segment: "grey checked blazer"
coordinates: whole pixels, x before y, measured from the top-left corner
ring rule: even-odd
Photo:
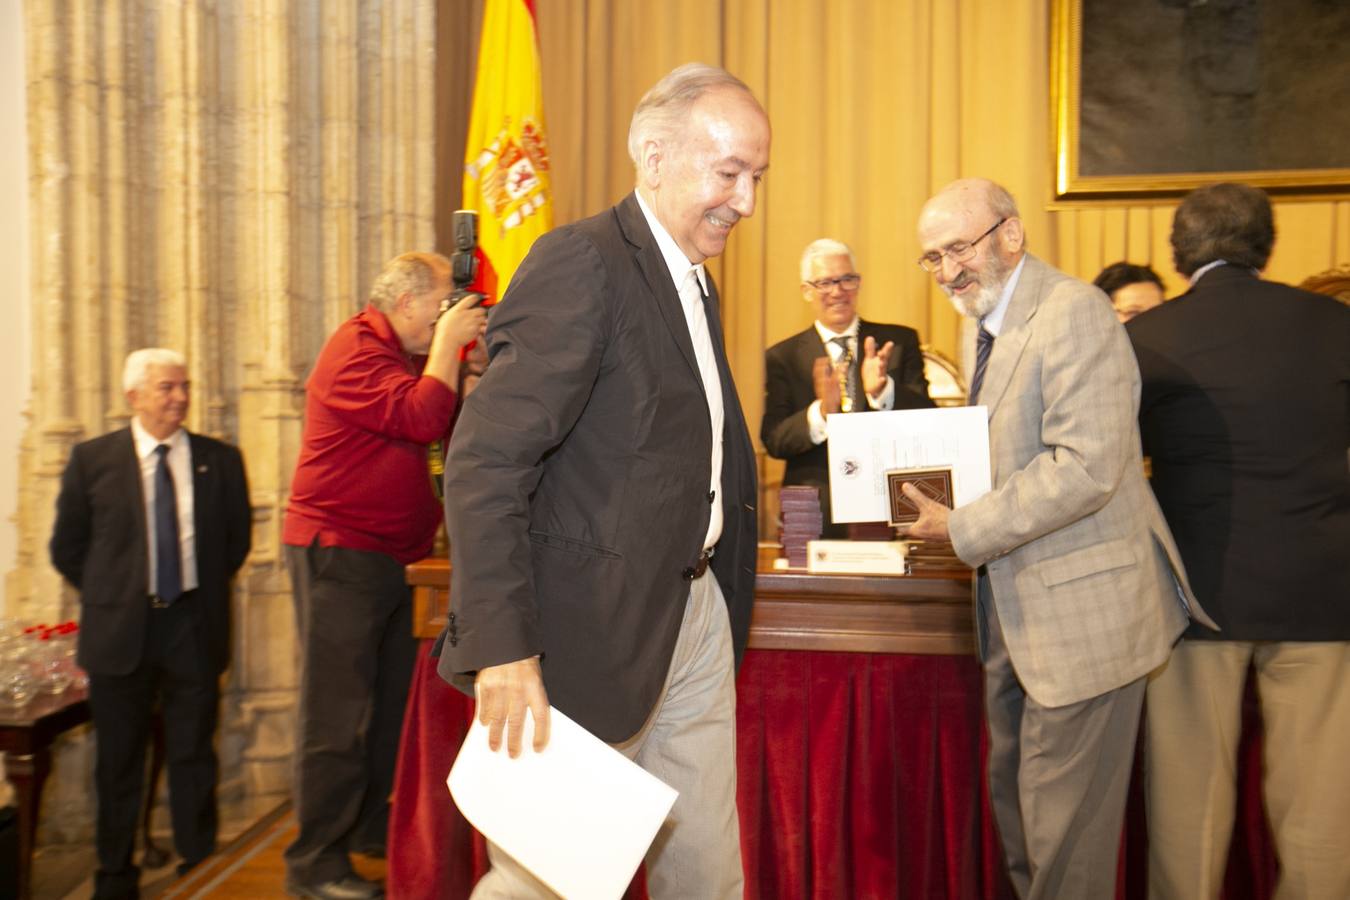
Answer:
[[[1040,704],[1054,708],[1086,700],[1131,682],[1163,663],[1187,622],[1187,607],[1198,621],[1211,624],[1192,596],[1176,546],[1143,474],[1137,419],[1141,378],[1129,342],[1102,292],[1028,255],[989,361],[980,402],[988,407],[993,491],[950,514],[951,540],[960,559],[973,566],[985,565],[1011,660],[1027,693]],[[978,620],[983,652],[985,623]]]

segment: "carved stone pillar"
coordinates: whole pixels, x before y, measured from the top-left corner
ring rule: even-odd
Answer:
[[[304,377],[330,331],[364,304],[365,291],[382,263],[397,252],[434,247],[435,0],[124,0],[71,4],[26,2],[33,235],[33,400],[20,453],[19,560],[7,577],[12,611],[46,621],[78,615],[78,603],[48,563],[46,548],[61,471],[74,443],[126,424],[128,414],[120,382],[125,353],[140,346],[165,345],[185,352],[194,389],[189,428],[234,442],[244,451],[254,512],[253,551],[236,581],[234,662],[225,685],[220,736],[222,799],[280,797],[289,787],[296,679],[292,605],[280,542],[280,522],[299,445]],[[49,833],[78,837],[90,811],[62,805]],[[87,784],[87,772],[61,774]],[[89,763],[89,753],[63,756]]]

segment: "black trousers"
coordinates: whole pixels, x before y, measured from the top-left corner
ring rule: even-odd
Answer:
[[[191,592],[167,609],[151,609],[142,662],[128,675],[90,674],[89,703],[96,736],[95,784],[97,796],[96,848],[100,867],[95,877],[95,898],[137,897],[139,870],[131,862],[145,791],[145,759],[152,713],[158,701],[164,722],[170,808],[175,848],[187,865],[194,865],[215,851],[218,824],[216,801],[218,766],[213,742],[218,718],[219,674],[213,670],[200,635]]]
[[[405,583],[404,566],[385,554],[322,546],[316,542],[307,547],[286,547],[293,586],[300,656],[299,714],[293,791],[299,834],[284,853],[289,879],[310,885],[338,879],[352,871],[348,851],[368,845],[384,845],[388,823],[388,804],[416,649],[411,620],[411,588]]]

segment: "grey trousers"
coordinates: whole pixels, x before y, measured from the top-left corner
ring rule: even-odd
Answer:
[[[1204,900],[1217,897],[1222,888],[1234,819],[1242,700],[1249,666],[1254,666],[1263,723],[1263,790],[1265,805],[1280,864],[1276,900],[1343,900],[1350,897],[1350,642],[1250,642],[1198,640],[1181,642],[1148,685],[1146,757],[1149,846],[1149,896],[1155,900]]]
[[[693,582],[667,680],[657,705],[638,734],[615,748],[680,792],[677,801],[645,857],[648,894],[655,900],[740,900],[744,891],[736,804],[734,658],[726,604],[712,571]],[[495,845],[488,845],[491,868],[475,886],[471,900],[515,900],[519,898],[552,898],[556,895]]]
[[[981,578],[980,605],[988,630],[985,666],[985,700],[989,729],[989,775],[991,802],[1014,890],[1022,900],[1092,900],[1115,897],[1119,844],[1145,686],[1144,678],[1079,703],[1050,709],[1026,694],[1012,666],[986,579]]]

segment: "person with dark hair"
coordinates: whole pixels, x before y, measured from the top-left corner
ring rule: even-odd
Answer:
[[[1170,238],[1176,270],[1195,284],[1203,274],[1202,269],[1214,268],[1225,264],[1258,272],[1264,268],[1274,244],[1275,233],[1272,210],[1267,197],[1260,189],[1237,183],[1219,183],[1195,190],[1185,198],[1175,214]]]
[[[857,311],[862,277],[857,271],[851,249],[841,241],[822,237],[808,245],[802,255],[800,269],[802,295],[817,317],[811,327],[774,345],[765,354],[765,407],[760,436],[769,456],[787,461],[782,484],[818,487],[825,537],[847,538],[847,527],[832,523],[830,498],[826,416],[841,413],[932,407],[917,331],[909,327],[862,320]]]
[[[1179,555],[1143,473],[1136,422],[1138,374],[1128,342],[1096,289],[1051,267],[1026,251],[1026,232],[1012,196],[986,178],[951,183],[926,203],[919,218],[920,263],[960,312],[979,322],[970,400],[987,409],[992,490],[953,511],[906,485],[904,491],[922,512],[908,534],[921,539],[949,540],[958,557],[976,570],[976,614],[990,742],[988,768],[990,798],[1013,887],[1022,900],[1110,897],[1115,892],[1118,850],[1146,676],[1166,660],[1189,615],[1209,621],[1190,596]]]
[[[767,115],[748,87],[724,69],[692,62],[669,73],[645,94],[630,120],[629,147],[636,189],[612,208],[539,237],[518,269],[487,330],[491,363],[457,423],[447,466],[446,509],[453,573],[447,626],[438,644],[440,675],[475,696],[490,748],[520,755],[526,711],[532,716],[536,752],[549,742],[550,704],[680,792],[646,855],[646,880],[651,897],[732,900],[744,894],[735,793],[735,663],[747,646],[757,550],[755,459],[722,339],[719,293],[704,262],[721,255],[736,224],[755,212],[757,188],[769,162],[771,131]],[[507,853],[489,844],[490,868],[473,890],[476,900],[556,896]]]
[[[218,828],[216,796],[218,764],[214,743],[219,707],[219,678],[230,662],[231,582],[251,548],[251,513],[245,468],[238,448],[184,428],[191,399],[187,363],[179,352],[164,348],[143,348],[128,354],[122,382],[132,414],[129,426],[75,446],[62,477],[49,553],[56,569],[80,592],[81,614],[77,660],[90,677],[88,701],[96,735],[95,788],[97,802],[95,900],[138,898],[140,870],[131,861],[145,792],[145,758],[155,706],[162,709],[174,846],[182,859],[177,870],[181,875],[215,852]]]
[[[412,251],[391,259],[374,281],[365,309],[341,324],[326,342],[306,382],[305,428],[281,535],[294,591],[300,683],[293,797],[299,833],[285,851],[287,893],[312,900],[368,900],[385,895],[382,886],[357,875],[348,852],[383,857],[396,757],[416,649],[412,628],[412,599],[403,568],[429,555],[442,518],[429,467],[429,446],[448,435],[456,405],[461,348],[478,338],[487,317],[472,295],[451,306],[452,264],[441,254]]]
[[[1107,294],[1120,322],[1125,323],[1140,313],[1161,304],[1165,300],[1164,286],[1160,278],[1151,267],[1122,261],[1111,265],[1102,270],[1092,283]]]
[[[1350,898],[1350,579],[1350,482],[1346,453],[1350,438],[1350,310],[1331,298],[1260,279],[1275,237],[1267,195],[1252,186],[1224,183],[1198,189],[1185,198],[1174,216],[1171,238],[1177,270],[1191,280],[1188,292],[1126,325],[1142,374],[1140,424],[1144,451],[1152,457],[1152,485],[1181,551],[1196,596],[1220,627],[1216,630],[1194,622],[1147,689],[1146,756],[1150,898],[1217,898],[1222,886],[1236,800],[1235,767],[1245,681],[1253,669],[1263,718],[1263,792],[1280,866],[1278,897]]]

